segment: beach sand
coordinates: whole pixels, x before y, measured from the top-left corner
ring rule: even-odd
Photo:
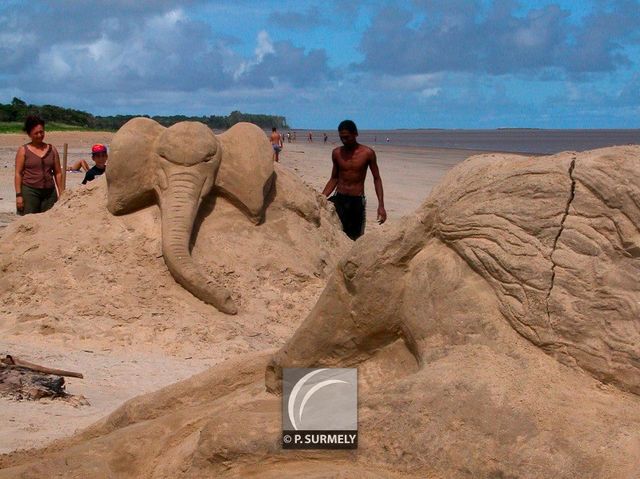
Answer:
[[[20,401],[0,398],[3,414],[0,420],[0,454],[18,449],[40,446],[54,439],[67,436],[89,425],[112,411],[132,397],[156,390],[168,384],[190,376],[226,359],[235,351],[239,354],[247,349],[230,347],[221,352],[202,349],[202,345],[192,347],[187,339],[174,348],[159,347],[147,341],[133,341],[126,345],[115,344],[106,337],[97,337],[82,342],[50,340],[48,334],[8,334],[5,330],[0,341],[0,355],[11,354],[29,361],[54,367],[84,372],[85,380],[71,379],[67,381],[69,393],[84,396],[91,405],[77,407],[60,400]],[[376,149],[383,183],[389,224],[410,213],[422,203],[432,188],[448,170],[476,152],[465,150],[398,147],[391,145],[377,145]],[[330,154],[335,144],[298,142],[285,144],[280,163],[293,171],[315,190],[321,191],[329,177],[331,170]],[[0,240],[6,225],[15,220],[15,198],[13,184],[15,150],[28,139],[25,135],[0,135]],[[68,164],[83,158],[90,162],[90,146],[95,143],[110,144],[113,134],[102,132],[50,132],[45,139],[56,146],[62,155],[64,142],[69,144]],[[296,298],[294,289],[288,298],[290,311],[277,313],[303,317],[316,300],[327,280],[323,276]],[[280,325],[280,333],[272,336],[256,334],[250,339],[229,335],[229,342],[247,339],[253,351],[277,348],[293,329],[292,324]],[[372,180],[369,174],[366,184],[368,231],[386,227],[375,224],[377,203]],[[67,185],[69,189],[81,188],[82,173],[67,173]],[[81,296],[84,290],[80,287],[77,292],[65,293]],[[24,321],[39,321],[36,313],[33,318],[25,317]],[[68,241],[71,248],[75,240],[69,236]],[[82,216],[84,211],[76,211],[76,215]],[[236,333],[243,336],[240,328]]]
[[[15,169],[14,165],[16,152],[19,146],[30,141],[26,134],[0,134],[0,236],[2,232],[2,228],[15,218],[15,196],[14,179]],[[56,146],[62,160],[64,143],[68,144],[67,156],[68,166],[81,159],[85,159],[92,167],[90,151],[93,144],[98,143],[108,144],[113,136],[111,132],[48,132],[44,140]],[[78,172],[67,172],[67,185],[70,189],[81,185],[85,173]]]
[[[436,148],[402,147],[390,145],[371,145],[376,152],[384,189],[385,206],[390,223],[414,211],[426,198],[432,189],[450,169],[470,156],[481,153],[480,151]],[[331,173],[331,152],[339,144],[333,143],[319,143],[296,142],[298,143],[286,143],[281,156],[281,163],[295,172],[308,184],[318,191],[322,191]],[[365,194],[367,198],[367,231],[379,227],[376,222],[377,201],[373,182],[369,171],[365,185]]]
[[[468,157],[483,152],[470,150],[409,147],[399,147],[391,145],[375,145],[385,193],[385,205],[390,222],[415,210],[423,201],[448,170]],[[322,191],[331,173],[331,152],[338,144],[317,142],[311,143],[299,141],[295,143],[286,143],[280,157],[281,164],[292,170],[317,191]],[[18,147],[28,141],[28,136],[20,134],[0,134],[0,229],[15,218],[15,201],[13,181],[15,153]],[[63,144],[68,143],[68,165],[84,158],[92,167],[89,151],[92,144],[97,143],[109,144],[114,134],[107,132],[49,132],[45,140],[56,146],[62,158]],[[370,172],[366,182],[367,210],[367,229],[377,227],[376,219],[377,201]],[[75,188],[80,185],[85,174],[67,172],[67,188]]]

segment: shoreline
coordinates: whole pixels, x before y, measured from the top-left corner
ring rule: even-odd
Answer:
[[[502,129],[408,129],[386,130],[360,130],[359,142],[372,146],[387,146],[431,148],[493,152],[508,154],[522,154],[531,156],[555,154],[566,151],[578,152],[614,146],[626,146],[640,143],[640,129],[527,129],[506,128]],[[320,130],[294,130],[305,142],[307,133],[311,132],[321,140],[324,132]],[[336,133],[332,130],[327,130],[330,140],[338,142]],[[386,142],[387,137],[390,141]]]

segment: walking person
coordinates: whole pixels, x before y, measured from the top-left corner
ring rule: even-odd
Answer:
[[[271,143],[274,153],[274,158],[275,162],[279,162],[279,154],[283,147],[283,142],[282,135],[278,132],[276,127],[273,127],[270,139]]]
[[[366,215],[365,217],[366,200],[364,193],[364,188],[367,170],[370,169],[373,177],[375,190],[378,201],[377,218],[380,225],[386,221],[387,215],[384,205],[383,187],[375,152],[370,148],[357,142],[358,131],[354,122],[350,120],[344,120],[338,127],[339,136],[344,146],[335,148],[332,153],[332,160],[333,166],[331,176],[324,189],[322,194],[328,197],[335,189],[335,194],[328,199],[333,202],[346,234],[353,240],[364,234]]]

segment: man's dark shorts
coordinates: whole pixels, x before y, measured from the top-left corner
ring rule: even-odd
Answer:
[[[353,196],[337,193],[328,199],[334,203],[337,213],[342,223],[344,232],[354,241],[359,237],[364,234],[365,223],[366,219],[365,211],[366,207],[366,200],[364,196]]]

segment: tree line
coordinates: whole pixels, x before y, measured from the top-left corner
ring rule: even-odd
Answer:
[[[207,116],[193,116],[177,115],[165,116],[131,115],[96,116],[87,112],[51,105],[30,105],[15,96],[9,104],[0,104],[0,122],[23,122],[28,115],[37,114],[48,122],[53,122],[97,130],[115,131],[131,119],[138,116],[144,116],[152,119],[166,127],[182,121],[199,121],[214,129],[222,130],[227,129],[239,122],[252,122],[262,128],[269,128],[276,127],[280,129],[288,129],[289,127],[284,116],[244,113],[235,110],[226,116],[211,115]]]

